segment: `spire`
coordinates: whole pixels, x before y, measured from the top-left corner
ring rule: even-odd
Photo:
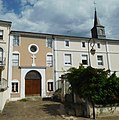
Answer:
[[[95,7],[95,11],[94,20],[94,26],[96,27],[97,26],[101,26],[100,22],[97,16],[97,12]]]
[[[94,25],[92,29],[91,30],[92,38],[96,38],[103,39],[104,38],[105,40],[106,36],[105,34],[105,30],[104,26],[101,25],[99,20],[97,16],[97,14],[96,7],[95,7],[94,20]],[[95,4],[95,3],[94,2],[94,4]]]

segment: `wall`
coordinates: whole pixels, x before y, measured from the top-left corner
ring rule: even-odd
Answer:
[[[7,100],[9,99],[9,94],[8,96],[9,92],[8,89],[4,91],[1,91],[0,94],[0,111],[1,113],[3,109]]]
[[[100,117],[109,116],[114,116],[119,115],[119,106],[108,106],[104,107],[100,106],[99,106],[95,107],[95,109],[96,117]],[[93,109],[91,105],[90,108],[90,117],[93,118]]]

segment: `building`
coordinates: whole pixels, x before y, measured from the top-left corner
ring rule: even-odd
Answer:
[[[109,70],[112,72],[116,71],[117,76],[119,76],[119,67],[118,69],[119,63],[119,40],[106,39],[105,31],[105,27],[101,25],[98,16],[97,18],[97,13],[95,9],[94,20],[94,26],[91,30],[92,38],[88,38],[75,36],[61,36],[55,35],[54,38],[54,49],[53,47],[54,55],[54,62],[55,66],[54,69],[55,73],[56,89],[60,88],[61,80],[61,75],[67,72],[67,70],[71,67],[79,67],[80,64],[83,64],[85,67],[90,66],[97,68],[104,68],[105,70]],[[95,53],[91,54],[91,53],[92,49]]]
[[[97,15],[97,11],[95,9],[94,20],[94,25],[91,30],[92,38],[75,36],[60,35],[52,34],[35,33],[31,32],[19,31],[10,31],[11,22],[1,21],[0,24],[0,40],[1,38],[0,47],[0,56],[1,54],[0,62],[1,78],[8,80],[9,92],[9,96],[10,100],[15,100],[24,98],[28,96],[35,96],[37,95],[42,97],[51,97],[55,90],[61,87],[61,76],[71,67],[79,67],[80,64],[83,64],[85,67],[90,66],[97,68],[105,68],[107,71],[108,69],[112,72],[116,71],[117,76],[119,76],[119,40],[106,39],[105,27],[101,25],[99,19]],[[6,64],[3,64],[5,59],[6,57]]]
[[[23,98],[27,96],[32,96],[37,95],[43,97],[49,97],[51,96],[53,91],[54,91],[53,66],[53,58],[52,43],[52,39],[50,35],[46,34],[34,33],[19,31],[11,31],[10,38],[10,57],[11,61],[10,64],[11,68],[10,73],[12,75],[10,79],[11,83],[11,87],[10,85],[11,91],[11,99],[16,100],[14,99],[19,99]]]
[[[0,111],[2,110],[5,104],[6,100],[10,98],[9,91],[9,83],[10,85],[9,78],[9,68],[10,70],[9,66],[8,61],[9,63],[9,38],[11,26],[12,23],[8,21],[1,21],[0,19]]]

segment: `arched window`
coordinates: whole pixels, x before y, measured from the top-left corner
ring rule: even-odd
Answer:
[[[30,80],[40,80],[41,78],[41,76],[37,71],[33,70],[31,71],[29,71],[26,75],[25,79]]]

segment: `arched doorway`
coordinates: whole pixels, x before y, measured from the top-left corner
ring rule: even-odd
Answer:
[[[33,96],[38,95],[39,96],[40,95],[41,97],[41,74],[38,72],[34,70],[30,71],[26,74],[25,79],[25,95],[28,96]]]

